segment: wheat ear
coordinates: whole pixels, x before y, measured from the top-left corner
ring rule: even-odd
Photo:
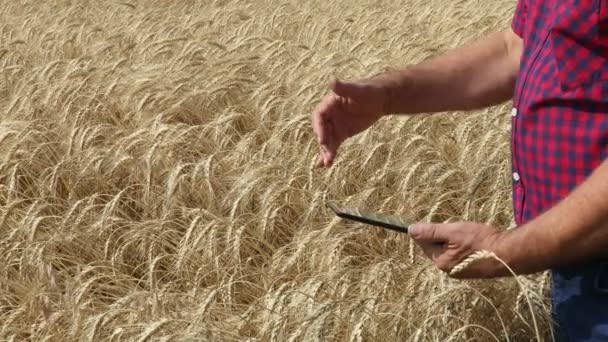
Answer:
[[[458,264],[452,268],[452,269],[449,274],[454,275],[464,270],[465,269],[470,265],[476,261],[491,258],[493,258],[495,254],[484,250],[481,251],[478,251],[470,255]]]

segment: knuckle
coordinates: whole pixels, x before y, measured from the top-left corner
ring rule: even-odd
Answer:
[[[449,273],[451,269],[450,265],[446,262],[441,260],[438,260],[434,263],[436,263],[437,268],[444,272]]]
[[[427,227],[426,231],[428,235],[428,238],[432,239],[436,239],[439,229],[438,230],[439,226],[436,224],[432,224]]]

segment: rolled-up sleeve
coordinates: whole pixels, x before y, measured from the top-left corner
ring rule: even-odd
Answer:
[[[524,36],[524,29],[526,21],[527,13],[527,7],[526,0],[518,0],[518,1],[513,18],[511,26],[513,31],[520,37],[523,38]]]

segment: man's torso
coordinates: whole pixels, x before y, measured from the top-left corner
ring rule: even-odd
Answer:
[[[605,159],[608,145],[608,0],[557,0],[543,1],[525,0],[520,2],[519,15],[524,15],[523,23],[515,31],[522,36],[525,46],[514,98],[512,149],[514,180],[514,207],[516,222],[522,224],[532,219],[555,204],[579,184]]]
[[[519,0],[512,28],[524,41],[524,50],[514,96],[514,106],[512,124],[513,202],[515,219],[518,224],[524,224],[550,208],[570,193],[578,184],[582,183],[607,156],[608,148],[608,0],[551,0],[547,1]],[[597,260],[577,265],[553,269],[553,302],[554,318],[558,326],[556,332],[559,340],[576,341],[608,341],[608,260]]]

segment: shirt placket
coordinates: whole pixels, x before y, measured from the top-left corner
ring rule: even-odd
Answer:
[[[517,94],[511,114],[512,118],[512,174],[514,209],[514,213],[517,225],[523,223],[524,219],[525,193],[525,183],[523,179],[523,174],[521,168],[520,157],[518,153],[519,143],[518,137],[522,122],[526,114],[525,112],[526,108],[524,104],[528,101],[522,101],[522,95],[528,96],[526,87],[530,76],[530,72],[534,67],[546,43],[549,36],[549,31],[534,45],[535,50],[530,56],[531,62],[526,65],[526,69],[523,72],[524,78],[517,90]]]

